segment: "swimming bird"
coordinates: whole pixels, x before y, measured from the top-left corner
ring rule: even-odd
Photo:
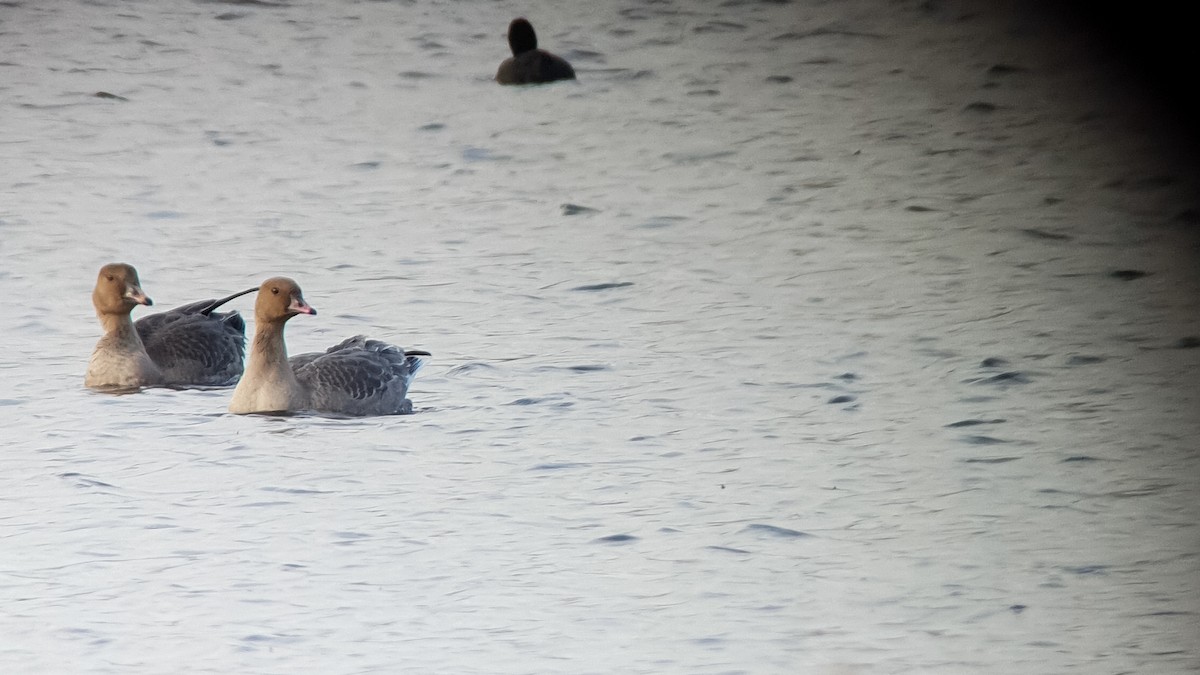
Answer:
[[[259,288],[255,308],[255,332],[245,373],[234,392],[229,408],[235,414],[305,411],[357,416],[412,413],[412,403],[406,396],[409,384],[430,353],[417,350],[406,351],[393,345],[361,336],[352,337],[324,351],[298,355],[289,359],[283,334],[286,321],[299,314],[316,315],[316,310],[305,302],[300,288],[294,280],[284,277],[274,277],[263,282]]]
[[[496,81],[502,84],[521,84],[542,83],[576,78],[573,68],[567,61],[560,57],[538,48],[536,34],[530,22],[523,18],[517,18],[511,22],[508,31],[508,40],[513,56],[502,62],[495,77]]]
[[[93,303],[104,333],[93,351],[85,377],[85,387],[120,390],[149,386],[227,386],[235,383],[242,373],[245,342],[245,323],[237,312],[218,313],[214,311],[222,305],[256,289],[248,289],[220,299],[194,302],[132,322],[131,313],[136,305],[152,306],[153,302],[142,289],[136,268],[124,263],[113,263],[101,267],[93,293]]]

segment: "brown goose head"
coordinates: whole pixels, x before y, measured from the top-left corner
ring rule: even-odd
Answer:
[[[154,303],[142,290],[137,271],[133,266],[123,263],[110,263],[101,268],[93,293],[93,303],[98,315],[113,314],[129,314],[135,305],[139,304],[149,306]]]
[[[281,323],[298,314],[305,314],[316,315],[316,310],[305,302],[300,288],[294,280],[284,277],[273,277],[263,282],[260,286],[255,306],[255,314],[256,322],[271,323]]]

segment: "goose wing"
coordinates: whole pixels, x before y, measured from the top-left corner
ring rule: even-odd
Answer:
[[[411,412],[411,403],[406,397],[408,387],[416,373],[424,362],[425,352],[406,352],[397,346],[356,335],[320,353],[301,354],[290,359],[296,377],[309,392],[313,408],[317,410],[352,415],[371,415],[394,414]]]

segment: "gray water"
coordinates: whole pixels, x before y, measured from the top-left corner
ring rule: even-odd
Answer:
[[[761,2],[104,2],[18,0],[0,5],[0,293],[6,299],[0,404],[0,672],[191,673],[1167,673],[1200,671],[1197,399],[1200,323],[1195,186],[1163,124],[1126,73],[1097,57],[1084,33],[1003,3]],[[357,332],[435,354],[412,388],[415,415],[354,420],[226,415],[230,390],[96,394],[81,385],[98,329],[89,300],[97,268],[116,260],[134,263],[156,308],[227,294],[280,273],[296,278],[320,314],[289,323],[291,351],[319,350]],[[574,62],[580,82],[514,89],[492,83],[509,19],[529,16],[546,47]],[[252,296],[232,303],[250,316]]]

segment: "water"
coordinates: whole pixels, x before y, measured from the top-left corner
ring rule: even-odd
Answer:
[[[1086,36],[1024,9],[995,4],[626,2],[577,4],[64,2],[0,6],[5,53],[0,69],[0,246],[6,306],[0,453],[0,672],[631,672],[999,673],[1193,672],[1198,669],[1197,366],[1200,361],[1194,178],[1134,86],[1090,51]],[[320,316],[293,319],[287,333],[295,354],[363,333],[435,354],[411,390],[417,415],[356,420],[227,416],[228,391],[152,391],[117,397],[84,391],[81,379],[98,330],[89,302],[96,269],[114,260],[133,262],[157,305],[170,306],[251,286],[276,273],[295,277]],[[580,73],[580,82],[516,90],[491,83],[509,19],[523,14]]]

